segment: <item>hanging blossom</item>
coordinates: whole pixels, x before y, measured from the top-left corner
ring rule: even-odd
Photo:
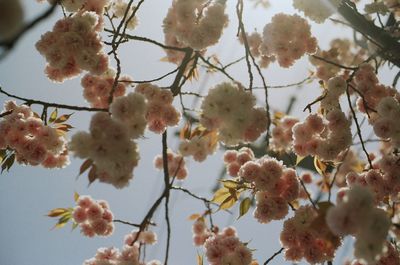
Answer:
[[[196,50],[203,50],[212,45],[216,44],[222,34],[223,28],[227,26],[228,18],[225,12],[225,1],[190,0],[174,0],[171,7],[169,9],[166,17],[163,22],[163,25],[165,37],[165,44],[174,47],[190,47]],[[182,60],[184,56],[184,53],[168,49],[166,50],[168,62],[179,64]]]
[[[99,108],[108,108],[109,105],[110,95],[114,85],[115,77],[115,72],[113,69],[109,69],[101,75],[86,74],[81,80],[81,84],[84,89],[83,94],[84,98],[89,102],[92,107]],[[127,76],[121,76],[114,90],[113,97],[119,97],[125,95],[127,86],[132,79]]]
[[[79,225],[82,234],[88,237],[92,237],[96,235],[103,236],[107,236],[111,235],[114,229],[113,219],[113,215],[111,211],[107,202],[103,200],[94,200],[89,196],[80,196],[77,202],[77,206],[73,210],[72,214],[74,221]]]
[[[22,164],[35,165],[41,165],[47,168],[61,168],[66,166],[69,162],[66,147],[66,141],[64,137],[59,134],[55,128],[44,125],[43,121],[35,116],[34,112],[28,106],[24,105],[19,106],[13,101],[6,101],[4,108],[5,112],[9,111],[12,112],[1,119],[0,124],[0,149],[4,149],[8,148],[14,150],[16,161]]]
[[[224,82],[210,89],[208,95],[203,101],[201,107],[202,111],[200,123],[210,130],[218,130],[218,136],[220,141],[229,146],[233,146],[243,142],[253,142],[266,130],[268,118],[266,112],[263,108],[255,108],[255,97],[238,86],[231,83]]]
[[[167,126],[175,126],[178,124],[181,117],[180,113],[173,105],[173,95],[171,91],[167,89],[162,89],[155,85],[148,83],[144,83],[138,85],[135,89],[136,92],[144,95],[147,100],[147,110],[145,115],[148,125],[148,129],[153,132],[158,134],[162,134],[166,130]]]
[[[206,129],[201,125],[197,126],[194,130],[191,130],[190,125],[187,124],[180,132],[180,138],[183,140],[180,142],[179,149],[180,153],[184,156],[192,156],[195,161],[201,162],[205,160],[207,156],[215,153],[218,147],[218,136],[216,131],[210,131]]]
[[[167,154],[168,168],[168,172],[170,177],[176,177],[178,180],[182,180],[186,178],[188,173],[183,156],[175,153],[168,149]],[[164,166],[163,163],[163,159],[162,155],[159,155],[155,157],[154,163],[155,167],[160,170],[163,170]]]
[[[331,40],[329,50],[321,50],[319,49],[315,55],[319,57],[323,58],[327,61],[348,66],[358,66],[366,59],[367,51],[358,46],[351,41],[347,39],[337,39],[339,38]],[[316,76],[324,81],[328,81],[330,78],[343,73],[343,69],[332,64],[316,58],[310,55],[309,59],[312,64],[317,67],[315,74]]]
[[[322,23],[333,14],[335,13],[337,9],[340,5],[343,0],[293,0],[293,7],[298,10],[303,12],[305,16],[318,23]]]
[[[45,72],[50,79],[57,82],[62,82],[79,74],[84,70],[88,71],[92,74],[100,75],[108,69],[108,56],[102,50],[103,46],[99,35],[96,26],[98,22],[98,15],[92,12],[85,12],[83,13],[78,13],[70,17],[67,17],[57,21],[52,30],[44,34],[36,44],[37,50],[46,58],[47,64]]]
[[[338,236],[353,235],[356,239],[354,246],[354,256],[368,264],[374,264],[382,255],[384,251],[387,234],[391,223],[385,211],[374,206],[374,198],[372,192],[367,188],[357,185],[338,194],[337,205],[328,209],[326,217],[327,223],[331,231]]]
[[[124,245],[121,251],[115,247],[103,248],[99,248],[96,253],[96,255],[92,258],[84,261],[83,265],[144,265],[160,265],[162,264],[159,260],[154,260],[144,263],[140,261],[140,251],[139,253],[140,244],[151,245],[155,244],[157,241],[157,237],[155,233],[151,231],[143,231],[137,236],[138,231],[132,231],[131,233],[125,236]]]
[[[385,246],[386,250],[384,254],[382,256],[375,264],[376,265],[400,265],[400,257],[396,248],[392,243],[386,242]],[[366,265],[366,263],[361,260],[353,260],[352,262],[347,262],[343,264],[345,265]]]
[[[80,12],[89,11],[94,12],[101,16],[103,13],[104,8],[110,3],[110,0],[61,0],[60,2],[67,12],[75,12],[82,11]],[[57,1],[55,0],[47,0],[49,3],[53,4]],[[36,0],[39,2],[43,2],[46,0]]]
[[[276,152],[287,152],[291,151],[292,147],[293,139],[293,134],[292,129],[295,124],[299,122],[297,118],[289,116],[286,116],[281,119],[276,121],[274,126],[271,132],[270,145],[270,149]]]
[[[139,158],[138,148],[136,144],[133,140],[143,135],[146,125],[145,119],[146,107],[145,99],[141,94],[135,93],[131,93],[126,96],[116,98],[110,107],[111,116],[106,113],[97,113],[92,117],[89,133],[81,131],[76,133],[72,138],[69,144],[70,150],[78,157],[84,159],[91,159],[95,168],[95,179],[111,184],[118,188],[128,185],[129,181],[133,176],[132,172],[133,168],[137,166]]]
[[[269,56],[262,53],[262,48],[261,50],[263,39],[261,34],[257,32],[254,32],[250,34],[246,33],[247,42],[251,53],[254,58],[259,58],[259,59],[258,63],[261,68],[267,68],[270,63],[275,61],[277,59],[273,56]],[[244,40],[243,35],[242,33],[239,37],[239,40],[242,45],[244,44]]]
[[[292,169],[285,167],[282,162],[268,156],[266,156],[255,160],[252,150],[243,148],[238,151],[227,151],[223,157],[227,167],[228,173],[239,177],[248,183],[252,184],[256,192],[256,207],[254,213],[254,217],[261,223],[267,223],[273,220],[279,220],[284,218],[288,213],[288,204],[299,197],[299,184],[297,178],[296,172]]]
[[[200,217],[194,222],[192,226],[193,238],[193,244],[196,246],[200,246],[204,245],[205,241],[212,235],[212,233],[207,227],[205,221],[203,217]]]
[[[281,67],[289,68],[296,60],[301,58],[306,53],[312,54],[316,52],[317,44],[317,39],[311,36],[310,27],[306,20],[297,15],[289,15],[280,13],[273,16],[271,22],[264,27],[262,43],[260,47],[261,54],[271,58],[268,60],[272,61],[276,59]]]
[[[113,16],[119,19],[123,19],[124,18],[126,12],[126,19],[125,21],[130,18],[130,19],[126,25],[127,29],[133,30],[138,24],[138,20],[136,16],[132,17],[132,18],[131,17],[133,13],[136,9],[136,5],[131,5],[131,6],[128,12],[127,10],[128,6],[128,4],[126,0],[113,0],[111,7],[111,9]]]
[[[238,238],[236,230],[232,227],[227,227],[220,233],[216,233],[211,236],[205,241],[204,246],[206,250],[205,254],[210,265],[234,264],[241,265],[247,265],[251,264],[252,260],[252,254],[250,249],[244,244]]]
[[[302,206],[296,210],[294,216],[288,219],[284,222],[283,229],[280,235],[280,239],[281,243],[285,249],[285,259],[298,263],[303,258],[311,264],[322,263],[333,260],[336,249],[341,245],[340,238],[334,235],[327,226],[324,220],[325,215],[323,211],[318,212],[311,206]]]

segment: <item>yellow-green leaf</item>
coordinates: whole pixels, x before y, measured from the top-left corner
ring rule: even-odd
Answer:
[[[304,156],[297,156],[296,159],[296,166],[306,157]]]
[[[325,176],[326,168],[327,170],[327,165],[323,162],[321,160],[320,161],[316,155],[314,158],[314,166],[316,170],[321,176]]]
[[[76,192],[74,192],[74,200],[76,203],[79,199],[79,194]]]
[[[196,220],[202,216],[199,214],[193,214],[189,216],[188,219],[188,220],[192,221]]]
[[[251,206],[251,199],[248,197],[245,198],[245,199],[241,201],[239,209],[240,211],[238,219],[247,213]]]
[[[53,209],[50,211],[49,212],[47,215],[49,217],[57,217],[62,215],[68,211],[68,209],[64,208],[56,208],[54,209]]]
[[[49,123],[53,123],[57,118],[58,114],[58,110],[56,107],[53,112],[52,112],[48,121]]]
[[[229,189],[223,187],[219,189],[215,192],[213,199],[211,201],[215,203],[221,203],[227,198],[230,196],[231,196]]]
[[[204,263],[203,258],[204,257],[199,254],[197,254],[197,265],[203,265]]]
[[[237,181],[233,180],[222,180],[219,182],[222,182],[225,188],[230,189],[235,189],[239,186],[238,185]]]
[[[219,209],[221,210],[221,209],[223,210],[231,208],[237,201],[237,200],[239,200],[231,195],[229,195],[220,205]]]
[[[55,120],[54,123],[62,123],[68,120],[73,114],[73,113],[69,114],[62,115]]]
[[[69,221],[72,217],[71,213],[64,213],[64,215],[59,219],[57,224],[53,227],[56,228],[61,228],[65,226]]]

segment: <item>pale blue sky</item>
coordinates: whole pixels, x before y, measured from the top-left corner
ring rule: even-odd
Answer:
[[[46,212],[53,208],[74,206],[73,193],[88,194],[97,199],[104,199],[108,201],[116,218],[137,223],[141,221],[148,208],[159,194],[163,186],[162,176],[152,165],[154,156],[161,152],[161,137],[147,131],[144,139],[139,141],[141,160],[134,172],[135,177],[127,189],[117,190],[110,185],[95,183],[87,189],[87,179],[83,176],[76,181],[78,169],[82,161],[71,158],[71,165],[61,170],[48,170],[38,167],[30,167],[15,165],[10,172],[0,175],[0,265],[77,265],[94,256],[96,248],[112,246],[122,247],[123,237],[131,228],[117,223],[114,234],[107,238],[87,238],[79,234],[79,228],[71,233],[70,226],[59,230],[49,231],[56,221],[45,216]],[[77,105],[85,105],[78,77],[63,84],[50,83],[43,73],[45,62],[43,57],[35,50],[34,45],[43,33],[51,29],[54,22],[62,16],[59,12],[24,36],[9,56],[0,63],[0,84],[5,90],[25,97]],[[177,192],[173,192],[171,200],[172,243],[170,264],[175,265],[195,264],[197,251],[202,251],[192,246],[191,223],[186,219],[190,214],[203,211],[203,204]],[[123,73],[127,73],[135,79],[151,79],[171,70],[176,66],[159,61],[165,54],[159,48],[139,43],[130,43],[121,47],[121,53]],[[261,262],[279,249],[279,232],[282,226],[282,222],[273,222],[267,225],[259,225],[250,214],[234,222],[242,241],[251,241],[249,246],[257,251],[253,254]],[[222,166],[221,153],[217,153],[206,162],[200,164],[189,159],[189,178],[182,184],[199,194],[211,198],[209,191],[213,186]],[[162,41],[163,37],[160,25],[171,1],[157,0],[146,0],[138,15],[140,24],[135,33]],[[226,30],[220,45],[209,50],[209,54],[217,52],[224,63],[242,57],[243,49],[235,39],[237,24],[234,9],[234,1],[228,1],[231,24]],[[293,14],[290,0],[275,1],[272,8],[268,10],[247,8],[244,15],[248,32],[256,27],[260,33],[263,27],[270,19],[272,14],[282,10]],[[265,72],[268,83],[275,85],[296,82],[307,76],[310,66],[305,58],[290,70],[278,68],[275,64]],[[163,259],[165,243],[165,225],[163,221],[163,208],[155,214],[155,221],[160,224],[156,229],[159,236],[159,244],[148,249],[147,256],[151,259]],[[271,104],[274,109],[284,110],[288,101],[282,96],[296,93],[294,89],[288,89],[284,91],[271,91]],[[81,130],[87,130],[90,114],[86,113],[75,113],[70,120],[70,124]],[[323,39],[321,44],[324,48],[337,32],[316,25],[312,31]],[[46,6],[31,0],[23,0],[27,16],[31,18]],[[233,208],[233,218],[224,213],[217,213],[215,222],[221,227],[232,224],[237,215],[237,209]],[[212,85],[225,80],[221,75],[215,75],[192,85],[197,90],[202,83],[205,89]],[[231,68],[236,79],[247,82],[247,70],[243,64]],[[302,99],[309,101],[316,96],[317,91],[315,87],[302,90]],[[271,264],[287,264],[280,255]],[[171,139],[170,146],[176,150],[177,144],[176,140]],[[301,110],[305,104],[297,104],[295,110]],[[168,79],[160,85],[171,84]],[[7,99],[0,95],[0,103]],[[170,136],[177,129],[170,129]],[[64,114],[70,111],[59,110]]]

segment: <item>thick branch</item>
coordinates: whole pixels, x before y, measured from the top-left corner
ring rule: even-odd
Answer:
[[[387,32],[374,24],[373,22],[368,20],[361,14],[357,11],[354,4],[347,0],[345,0],[342,5],[338,8],[338,12],[352,25],[355,30],[367,36],[372,39],[375,43],[379,45],[380,53],[379,53],[381,57],[389,61],[398,67],[400,67],[400,43]]]

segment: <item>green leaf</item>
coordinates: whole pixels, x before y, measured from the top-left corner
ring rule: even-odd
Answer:
[[[74,192],[74,200],[76,203],[79,199],[79,194],[76,192]]]
[[[58,114],[58,110],[56,107],[53,112],[52,112],[48,121],[48,123],[53,123],[57,118]]]
[[[240,205],[239,209],[240,207],[239,215],[238,219],[247,213],[251,206],[252,201],[251,198],[247,197],[245,199],[241,201]]]

